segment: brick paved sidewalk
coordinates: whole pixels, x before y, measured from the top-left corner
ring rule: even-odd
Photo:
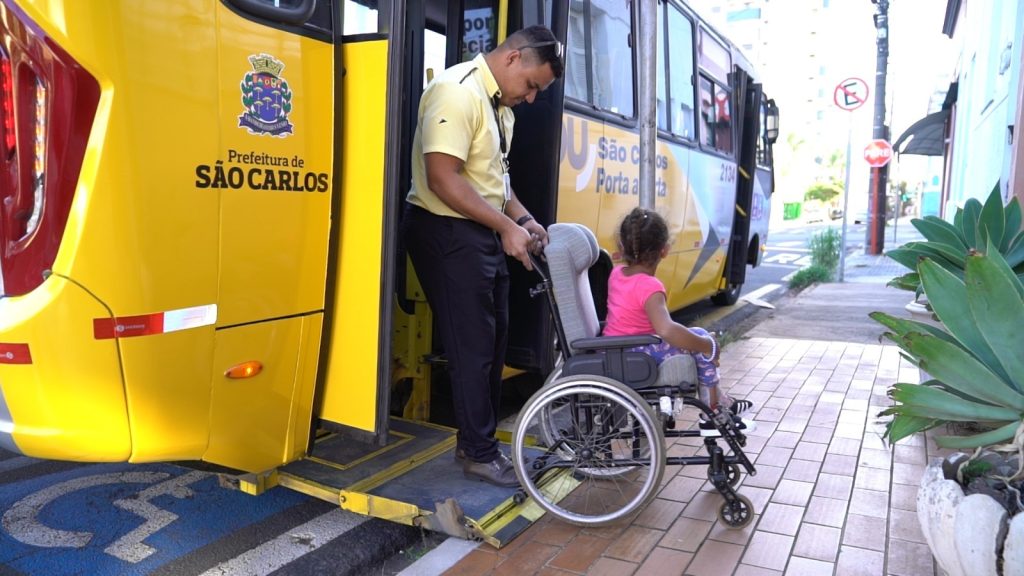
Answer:
[[[746,576],[763,575],[868,575],[921,576],[934,574],[933,560],[918,526],[915,509],[916,490],[927,459],[924,436],[919,435],[890,448],[880,439],[884,428],[874,417],[888,402],[884,392],[894,381],[918,381],[918,370],[900,357],[896,346],[753,337],[727,346],[722,359],[722,382],[735,395],[756,401],[758,427],[745,448],[759,470],[756,477],[744,477],[738,490],[754,502],[758,517],[743,531],[725,529],[716,516],[722,500],[706,480],[706,467],[667,467],[662,489],[655,500],[630,523],[599,529],[580,529],[547,516],[500,551],[482,544],[445,574],[541,574]],[[670,455],[692,455],[703,449],[698,438],[668,439]]]

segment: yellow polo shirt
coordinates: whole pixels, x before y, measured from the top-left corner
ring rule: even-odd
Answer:
[[[406,201],[438,215],[465,218],[446,205],[427,185],[424,161],[424,153],[438,152],[459,158],[464,162],[462,174],[475,190],[498,211],[502,209],[505,192],[499,131],[492,102],[492,97],[500,95],[498,86],[483,56],[479,55],[473,60],[455,65],[436,76],[424,91],[419,107],[417,128],[414,137],[412,155],[412,186]],[[511,143],[515,115],[508,107],[498,105],[498,116],[502,121],[507,148]]]

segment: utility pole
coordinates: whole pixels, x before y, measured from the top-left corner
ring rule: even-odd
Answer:
[[[886,109],[885,100],[889,37],[888,14],[889,0],[871,0],[876,6],[876,11],[873,17],[877,31],[876,40],[877,51],[876,56],[876,73],[873,130],[873,138],[886,140],[890,139],[885,121]],[[868,220],[865,243],[865,254],[878,255],[883,253],[886,219],[886,195],[888,175],[888,164],[882,168],[870,168]]]
[[[639,134],[640,138],[639,193],[639,201],[640,207],[651,209],[655,207],[657,124],[657,93],[656,89],[657,55],[657,0],[643,0],[639,3],[640,13],[640,40],[639,44],[640,58],[639,80],[640,86],[639,117],[640,121]]]

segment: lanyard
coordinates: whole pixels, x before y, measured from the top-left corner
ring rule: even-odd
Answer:
[[[501,163],[504,188],[504,196],[500,212],[504,213],[506,207],[512,195],[509,173],[509,164],[507,156],[507,143],[502,123],[498,109],[499,103],[496,95],[492,99],[492,108],[499,135],[501,151]]]
[[[509,169],[509,163],[507,157],[507,143],[503,128],[503,124],[499,115],[499,104],[497,96],[493,96],[491,101],[492,103],[492,108],[499,135],[499,139],[501,151],[501,157],[503,173],[507,174]]]

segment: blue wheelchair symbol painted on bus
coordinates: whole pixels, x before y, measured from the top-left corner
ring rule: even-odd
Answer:
[[[307,496],[277,488],[257,498],[221,486],[216,475],[167,465],[134,465],[119,464],[89,466],[0,487],[0,563],[27,574],[78,574],[84,571],[93,574],[146,574],[161,566],[243,527],[252,524],[304,501]]]

